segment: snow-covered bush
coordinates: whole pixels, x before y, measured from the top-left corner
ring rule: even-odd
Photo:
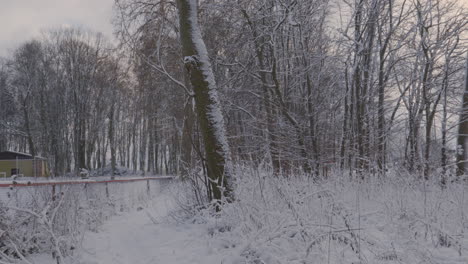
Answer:
[[[384,179],[368,177],[368,181],[362,182],[350,179],[347,174],[336,173],[321,182],[316,182],[304,175],[297,175],[289,177],[275,177],[267,171],[238,166],[236,176],[236,197],[234,202],[224,205],[221,212],[216,212],[213,208],[197,206],[197,202],[193,201],[193,195],[187,195],[190,183],[183,183],[177,196],[183,209],[171,214],[178,220],[205,225],[207,234],[213,237],[219,250],[224,250],[230,263],[414,263],[468,263],[468,240],[465,235],[468,230],[468,198],[465,193],[467,186],[460,183],[452,183],[441,189],[437,182],[427,182],[391,175]]]
[[[102,223],[111,216],[120,211],[124,211],[144,204],[157,194],[160,187],[159,181],[143,181],[120,183],[77,184],[49,186],[19,187],[7,189],[6,198],[0,199],[0,263],[15,263],[20,260],[28,264],[27,256],[34,253],[51,253],[58,263],[62,263],[66,256],[72,254],[74,250],[81,242],[84,231],[90,230],[96,232]]]

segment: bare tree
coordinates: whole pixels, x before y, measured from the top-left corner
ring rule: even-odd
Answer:
[[[468,142],[467,138],[468,132],[468,55],[467,58],[465,73],[465,87],[463,95],[463,100],[462,109],[460,113],[460,117],[458,133],[457,146],[457,175],[464,175],[467,170],[466,166],[468,158]]]

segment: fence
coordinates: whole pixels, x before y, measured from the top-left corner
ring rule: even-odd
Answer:
[[[56,179],[49,181],[33,181],[23,180],[15,182],[0,182],[0,201],[4,204],[14,204],[17,206],[31,200],[31,198],[37,199],[37,193],[43,193],[39,196],[44,196],[51,199],[55,199],[57,195],[68,189],[76,190],[80,188],[86,192],[97,192],[105,195],[104,199],[112,199],[117,201],[127,198],[135,198],[144,194],[148,195],[157,193],[158,192],[150,193],[153,188],[156,192],[160,186],[174,177],[164,176],[162,177],[125,178],[110,180],[106,180],[102,178],[97,178],[97,180],[80,180]],[[120,195],[113,195],[118,193]]]

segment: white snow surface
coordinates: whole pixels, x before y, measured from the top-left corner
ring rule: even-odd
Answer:
[[[85,264],[203,263],[208,264],[278,264],[282,263],[301,264],[309,263],[354,264],[374,263],[379,264],[415,263],[468,264],[468,198],[466,185],[454,183],[442,189],[434,182],[419,182],[393,175],[384,180],[376,179],[362,183],[351,181],[344,175],[337,175],[317,184],[305,176],[298,175],[293,178],[273,177],[268,173],[252,169],[237,170],[236,201],[226,205],[219,214],[204,208],[195,210],[196,204],[189,185],[179,183],[169,186],[159,193],[145,206],[115,215],[98,228],[97,232],[87,232],[80,247],[67,259],[68,263]],[[44,255],[33,258],[35,264],[52,263],[49,256]]]
[[[83,243],[83,247],[78,254],[82,256],[78,258],[77,263],[84,264],[119,264],[180,263],[220,263],[221,256],[210,255],[206,233],[201,226],[186,226],[182,225],[178,226],[163,223],[157,224],[153,223],[146,210],[132,212],[120,215],[113,218],[103,226],[100,232],[96,233],[89,233],[86,237]],[[155,211],[159,214],[165,214],[165,204],[161,204]]]
[[[174,202],[171,196],[162,193],[153,200],[150,206],[144,208],[140,207],[114,216],[95,232],[88,231],[85,235],[81,245],[73,255],[67,258],[66,263],[87,264],[155,264],[161,263],[200,264],[222,263],[224,253],[216,249],[221,244],[212,245],[213,241],[204,225],[185,223],[176,223],[168,220],[168,212],[174,209]],[[34,264],[48,264],[54,262],[48,253],[33,257]]]

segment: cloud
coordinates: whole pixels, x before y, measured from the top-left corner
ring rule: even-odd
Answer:
[[[32,38],[40,36],[41,30],[60,27],[64,25],[77,26],[90,29],[94,31],[101,32],[108,38],[112,38],[112,28],[111,21],[113,0],[1,0],[0,9],[0,56],[5,56],[19,44]]]

